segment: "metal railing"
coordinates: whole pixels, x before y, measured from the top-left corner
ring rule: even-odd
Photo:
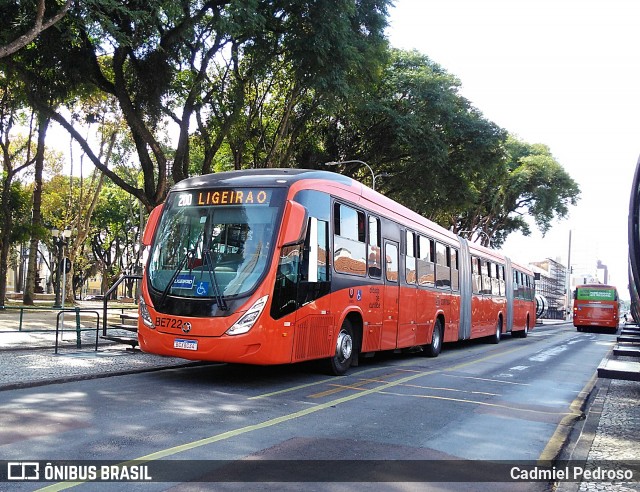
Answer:
[[[87,313],[96,315],[95,344],[95,351],[98,351],[98,344],[100,321],[100,313],[95,310],[77,308],[65,309],[61,310],[57,313],[56,320],[55,348],[54,353],[57,354],[59,345],[58,340],[59,340],[60,324],[60,317],[66,312],[74,312],[75,314],[76,325],[75,329],[76,333],[76,348],[81,349],[81,331],[90,331],[90,329],[82,329],[80,322],[80,315]],[[64,324],[62,327],[62,333],[64,333]]]
[[[114,292],[116,292],[121,283],[127,280],[134,280],[138,281],[142,279],[142,275],[121,275],[118,279],[109,289],[104,295],[103,304],[103,336],[107,336],[107,321],[108,303],[110,299]],[[134,296],[134,302],[137,308],[137,296]],[[124,314],[125,309],[122,307],[122,311]]]
[[[100,315],[99,311],[85,308],[77,307],[63,309],[55,308],[31,306],[1,306],[0,312],[18,311],[18,324],[17,329],[0,329],[0,335],[5,334],[14,334],[18,333],[27,334],[35,333],[42,334],[54,334],[53,328],[25,328],[25,326],[41,324],[45,326],[53,321],[52,318],[55,312],[56,321],[55,330],[55,340],[54,345],[56,354],[58,352],[59,342],[65,331],[64,318],[65,313],[75,313],[75,327],[69,331],[76,332],[76,347],[81,349],[81,333],[88,331],[96,331],[96,351],[97,347],[100,322]],[[81,317],[87,315],[96,315],[96,328],[83,328]],[[40,314],[38,321],[32,322],[27,318],[31,315],[34,317]]]
[[[96,308],[71,307],[62,309],[42,306],[0,306],[0,314],[8,313],[6,318],[10,324],[8,325],[2,321],[4,317],[0,316],[0,334],[15,334],[19,333],[28,334],[33,333],[55,335],[54,349],[57,355],[65,330],[64,315],[70,313],[75,314],[75,320],[74,327],[67,330],[75,332],[75,344],[77,348],[81,348],[82,341],[81,336],[82,332],[96,331],[95,350],[98,351],[98,341],[100,334],[100,326],[102,321],[103,336],[107,334],[110,311],[118,310],[122,314],[134,308],[137,310],[137,291],[139,285],[133,286],[136,294],[134,298],[135,306],[128,308],[120,306],[108,308],[108,302],[123,282],[132,280],[139,281],[142,277],[138,275],[121,275],[104,296],[102,309]],[[88,321],[80,319],[86,316],[95,317],[95,327],[87,328],[82,325]],[[19,348],[28,348],[21,340],[15,345]],[[44,348],[43,339],[35,342],[39,348]],[[55,333],[53,327],[54,317],[55,315]],[[10,313],[17,313],[17,320],[15,314]]]

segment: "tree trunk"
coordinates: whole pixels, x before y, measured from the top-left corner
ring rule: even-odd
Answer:
[[[37,150],[35,162],[35,179],[33,195],[33,203],[31,229],[31,235],[29,251],[26,285],[23,297],[23,305],[33,305],[34,301],[35,283],[38,266],[37,258],[39,241],[39,235],[42,224],[41,206],[42,198],[42,188],[45,147],[45,139],[50,120],[41,113],[38,117],[38,135]]]
[[[1,201],[1,206],[0,215],[2,222],[0,241],[0,306],[4,307],[5,303],[6,294],[10,244],[11,228],[12,225],[10,203],[10,186],[12,178],[10,175],[5,175],[3,182]]]
[[[65,297],[64,301],[65,305],[71,307],[75,305],[74,293],[73,286],[74,266],[72,260],[71,264],[71,268],[67,274],[66,272],[65,281]]]

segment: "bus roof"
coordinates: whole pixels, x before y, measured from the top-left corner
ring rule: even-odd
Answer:
[[[270,169],[251,169],[235,171],[229,171],[221,172],[188,178],[178,183],[172,187],[172,190],[180,190],[204,186],[245,186],[270,185],[277,186],[290,185],[295,182],[305,179],[317,179],[333,181],[347,185],[362,185],[358,182],[346,176],[328,171],[304,169],[291,169],[287,168],[281,169]]]
[[[611,289],[616,290],[618,289],[614,286],[605,284],[582,284],[576,286],[576,289],[586,288],[593,289]]]

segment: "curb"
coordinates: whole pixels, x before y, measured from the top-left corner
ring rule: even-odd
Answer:
[[[570,441],[571,436],[575,431],[577,423],[586,420],[585,410],[588,402],[597,384],[597,374],[594,374],[570,405],[570,413],[565,416],[558,425],[554,433],[549,442],[541,454],[538,460],[552,462],[557,461],[563,458]]]
[[[591,402],[588,406],[584,422],[580,428],[576,443],[566,459],[573,461],[586,462],[596,434],[611,381],[610,379],[598,379],[593,390],[593,397]],[[556,484],[555,492],[575,492],[579,490],[582,482],[560,482]]]

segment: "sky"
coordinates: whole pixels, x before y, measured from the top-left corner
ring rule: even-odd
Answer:
[[[628,298],[628,217],[631,183],[640,152],[640,54],[637,30],[640,23],[640,2],[632,0],[397,0],[391,10],[387,34],[392,47],[420,51],[461,81],[461,93],[490,120],[525,142],[546,144],[556,159],[581,188],[581,198],[565,220],[555,220],[551,229],[544,238],[532,225],[532,235],[512,234],[506,241],[503,251],[518,262],[540,261],[548,257],[567,265],[569,253],[574,273],[596,275],[604,281],[604,269],[597,269],[598,261],[607,266],[609,283],[617,285],[623,298]]]

